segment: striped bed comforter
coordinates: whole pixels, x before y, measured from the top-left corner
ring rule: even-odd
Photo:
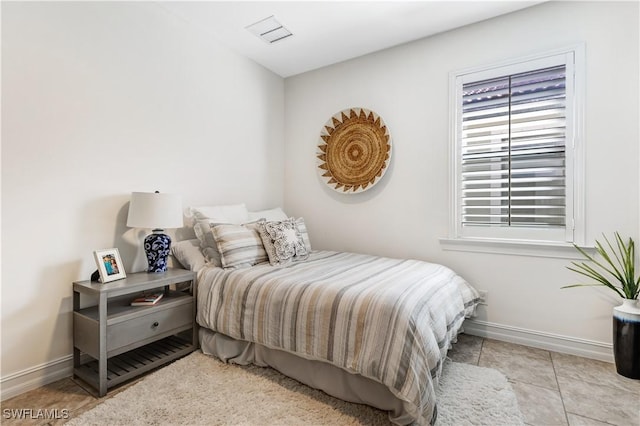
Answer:
[[[473,314],[479,295],[465,280],[444,266],[415,260],[404,260],[341,252],[315,251],[306,261],[283,267],[273,267],[267,263],[240,270],[228,270],[212,267],[203,268],[198,275],[197,320],[201,326],[237,339],[258,343],[267,347],[287,351],[308,359],[327,361],[351,373],[356,373],[385,385],[398,398],[408,403],[417,424],[429,424],[435,421],[436,405],[434,389],[440,374],[443,360],[465,317]]]

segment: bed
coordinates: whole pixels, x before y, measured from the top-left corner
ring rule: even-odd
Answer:
[[[208,223],[198,233],[201,253],[212,247],[202,242],[208,226],[221,259],[216,262],[211,252],[200,262],[180,262],[197,271],[197,320],[202,351],[228,362],[269,366],[301,382],[344,400],[370,405],[387,411],[392,422],[398,424],[434,424],[437,417],[435,390],[447,352],[461,330],[464,319],[472,315],[479,300],[477,291],[452,270],[442,265],[411,259],[397,259],[354,253],[312,250],[302,219],[283,219],[278,214],[278,220],[261,220],[258,225],[236,224],[223,226],[220,219],[207,218]],[[268,240],[263,240],[265,221],[269,223],[288,223],[294,230],[288,237],[298,238],[298,247],[287,251],[294,254],[284,262],[273,263]],[[231,268],[225,259],[233,259],[236,263]]]

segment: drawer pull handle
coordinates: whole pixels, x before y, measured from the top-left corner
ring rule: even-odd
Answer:
[[[152,328],[157,328],[159,326],[159,322],[155,321],[157,322],[155,322],[152,324]]]

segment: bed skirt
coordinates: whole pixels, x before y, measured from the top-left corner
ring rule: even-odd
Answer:
[[[401,425],[411,424],[416,416],[408,412],[408,404],[396,397],[387,387],[380,383],[357,374],[353,374],[326,362],[306,359],[285,351],[271,349],[259,344],[234,339],[201,326],[199,330],[200,344],[203,353],[215,356],[225,362],[243,365],[253,364],[264,367],[271,367],[285,375],[313,388],[319,389],[332,396],[350,402],[368,405],[388,412],[390,422]]]

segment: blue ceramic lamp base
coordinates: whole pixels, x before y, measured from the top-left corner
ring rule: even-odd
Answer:
[[[156,229],[153,233],[147,236],[144,241],[144,247],[148,262],[149,267],[147,272],[165,272],[167,269],[167,265],[168,257],[170,253],[171,239],[168,235],[164,234],[162,230]]]

